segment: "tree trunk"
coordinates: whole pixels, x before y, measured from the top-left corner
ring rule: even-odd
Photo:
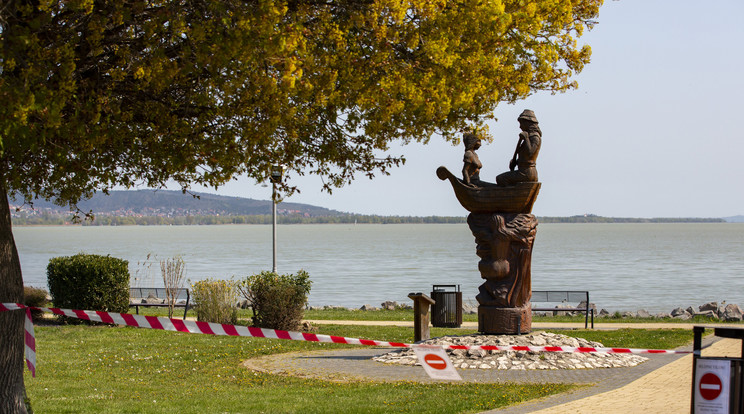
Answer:
[[[0,312],[0,413],[26,413],[25,397],[26,397],[23,374],[24,366],[24,311],[17,310],[13,311]],[[0,182],[0,303],[23,303],[23,283],[20,262],[12,232],[9,204],[6,190]]]

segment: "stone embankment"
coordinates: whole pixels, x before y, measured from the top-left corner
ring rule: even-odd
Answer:
[[[476,349],[465,350],[459,349],[446,349],[454,367],[464,369],[532,370],[584,369],[630,367],[635,366],[647,360],[647,358],[632,354],[552,352],[515,351],[488,351]],[[574,338],[558,334],[543,332],[537,332],[527,335],[480,335],[448,336],[430,339],[421,343],[431,345],[508,346],[545,346],[568,347],[604,347],[601,343],[589,341],[581,338]],[[412,349],[401,349],[373,358],[376,361],[389,364],[418,365],[417,357]]]
[[[381,302],[380,307],[376,307],[369,304],[362,305],[360,308],[349,308],[341,306],[328,305],[324,306],[311,306],[307,309],[314,310],[323,310],[342,309],[351,310],[374,311],[385,310],[408,309],[412,309],[412,305],[403,303],[404,304],[399,303],[395,301],[386,301],[382,303]]]
[[[689,320],[696,316],[701,316],[707,318],[729,322],[743,321],[744,317],[744,312],[737,304],[727,304],[723,301],[720,305],[716,302],[710,302],[700,306],[696,309],[691,306],[686,308],[679,307],[674,309],[669,313],[664,313],[650,314],[648,311],[641,309],[635,312],[621,312],[611,313],[604,309],[600,310],[596,317],[615,317],[646,318],[674,318],[684,320]]]
[[[643,309],[635,311],[618,311],[612,312],[602,309],[598,312],[595,304],[590,302],[590,307],[595,311],[595,318],[672,318],[684,320],[692,319],[695,315],[721,321],[732,322],[744,320],[744,310],[736,304],[710,302],[695,308],[691,306],[686,308],[678,307],[667,313],[657,313],[653,314]],[[370,311],[404,309],[412,309],[411,305],[403,304],[393,301],[385,301],[378,307],[366,304],[357,310]],[[554,312],[537,312],[535,315],[546,316],[584,315],[580,312],[562,311],[561,308],[586,307],[583,301],[576,306],[568,303],[557,304]],[[477,304],[464,303],[463,308],[463,314],[477,314]],[[312,306],[308,309],[315,310],[341,309],[356,310],[356,308],[349,308],[338,306]]]

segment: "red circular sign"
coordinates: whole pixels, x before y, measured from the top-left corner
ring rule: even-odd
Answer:
[[[447,363],[443,358],[438,355],[434,354],[426,354],[424,357],[424,362],[432,368],[439,370],[443,370],[447,367]]]
[[[723,388],[722,383],[719,377],[712,373],[705,373],[701,378],[699,385],[699,390],[700,394],[704,399],[709,400],[713,400],[719,397],[721,393]]]

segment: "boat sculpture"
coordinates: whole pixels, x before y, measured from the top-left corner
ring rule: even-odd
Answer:
[[[541,187],[536,170],[536,159],[540,148],[542,134],[533,111],[525,109],[518,119],[521,131],[515,152],[509,164],[509,171],[498,175],[495,183],[480,181],[481,162],[475,151],[480,148],[480,140],[474,132],[463,132],[463,141],[465,148],[463,158],[462,180],[442,166],[435,171],[440,179],[449,181],[460,204],[470,212],[466,221],[476,241],[476,254],[479,258],[478,269],[484,282],[479,288],[478,300],[478,331],[485,334],[522,334],[531,332],[532,313],[530,301],[531,291],[531,256],[538,220],[531,212]]]
[[[474,185],[468,185],[454,175],[444,166],[440,166],[436,171],[437,176],[442,180],[448,180],[452,186],[457,199],[464,208],[472,213],[493,213],[530,214],[537,197],[541,184],[540,182],[522,182],[512,186],[499,186],[495,184],[480,181]]]

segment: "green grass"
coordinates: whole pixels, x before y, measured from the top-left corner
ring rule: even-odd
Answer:
[[[27,391],[36,412],[126,413],[175,412],[191,413],[214,412],[358,412],[363,413],[410,412],[479,412],[566,391],[576,387],[569,384],[468,384],[448,383],[422,384],[410,382],[385,383],[363,382],[334,383],[327,381],[252,372],[240,366],[242,361],[257,356],[297,351],[332,349],[351,346],[255,338],[218,337],[123,327],[97,326],[37,326],[37,378],[26,375]],[[609,331],[587,330],[559,330],[554,332],[601,342],[606,346],[637,348],[672,349],[692,342],[692,331],[683,329],[648,330],[640,329],[621,329]],[[391,326],[321,325],[318,333],[399,342],[412,342],[412,328]],[[474,334],[472,329],[431,328],[431,336]],[[403,318],[408,311],[387,311],[357,312],[367,315],[378,315],[379,320],[391,320],[393,314]],[[327,315],[329,319],[341,319],[345,312],[356,315],[356,311],[308,311]],[[161,315],[165,310],[150,308],[140,313]],[[241,311],[241,318],[250,318],[250,311]]]
[[[595,316],[594,321],[596,323],[670,323],[683,324],[706,323],[722,323],[734,325],[740,324],[744,324],[744,321],[729,322],[725,322],[721,320],[697,315],[690,319],[686,320],[671,317],[661,318],[657,318],[653,317],[649,318],[628,317],[626,318],[614,316],[600,318]],[[533,316],[533,322],[584,322],[584,315],[579,316]]]
[[[478,412],[573,389],[571,384],[546,385],[542,384],[470,384],[450,383],[422,384],[410,382],[384,383],[362,382],[336,383],[252,372],[240,366],[243,360],[256,356],[295,351],[339,348],[343,345],[237,337],[219,337],[123,327],[93,326],[37,326],[37,378],[26,377],[26,388],[36,413],[151,413],[166,412],[193,413],[216,412],[344,412],[375,413],[398,412]],[[394,341],[411,342],[411,328],[343,326],[323,326],[320,333]],[[433,329],[433,335],[462,334],[462,330]]]
[[[335,309],[312,310],[305,310],[304,319],[311,320],[339,320],[362,321],[413,321],[413,310],[407,309],[362,311],[357,309],[352,310],[344,308],[333,308]],[[595,323],[677,323],[681,324],[698,323],[709,323],[744,324],[744,321],[736,322],[725,322],[701,316],[697,316],[689,320],[683,320],[675,318],[623,318],[614,316],[599,318],[595,316]],[[584,323],[584,315],[570,316],[541,316],[533,315],[533,322]],[[167,310],[163,308],[140,308],[140,315],[167,316]],[[237,318],[249,321],[253,312],[249,309],[239,309]],[[463,314],[463,322],[477,322],[477,314]],[[175,318],[183,318],[183,310],[177,308],[174,313]],[[189,311],[187,316],[196,317],[195,311]]]
[[[312,310],[306,310],[304,318],[311,320],[333,320],[372,321],[413,321],[413,311],[409,309],[383,310],[369,311],[342,309],[336,309]],[[689,320],[683,320],[675,318],[629,318],[609,317],[599,318],[595,316],[594,323],[678,323],[682,324],[687,323],[725,323],[721,321],[701,316],[697,316]],[[585,319],[584,315],[568,316],[541,316],[533,315],[533,322],[550,322],[583,323]],[[463,322],[477,322],[478,319],[477,314],[463,314]],[[732,324],[744,324],[744,322],[725,322]]]
[[[690,344],[693,340],[693,332],[689,329],[628,329],[606,330],[585,330],[548,330],[546,331],[569,336],[582,338],[592,341],[601,342],[605,347],[628,348],[655,349],[672,349]]]
[[[26,388],[36,413],[138,413],[269,412],[273,413],[314,412],[386,413],[391,412],[480,412],[574,389],[572,384],[470,384],[450,383],[423,384],[404,381],[395,383],[355,382],[342,383],[253,372],[240,366],[241,362],[252,357],[297,351],[332,349],[351,346],[253,338],[218,337],[122,327],[98,326],[37,326],[37,378],[32,378],[26,373]],[[609,347],[672,349],[692,342],[692,331],[685,329],[648,330],[644,329],[620,329],[616,330],[557,330],[553,332],[600,342]],[[412,342],[412,328],[389,326],[321,325],[317,333],[398,342]],[[413,310],[371,311],[332,309],[306,311],[305,319],[330,320],[413,321]],[[672,319],[641,319],[601,318],[594,322],[671,322],[704,323],[712,320],[698,318],[691,321]],[[471,330],[431,328],[432,337],[475,333]],[[535,322],[582,322],[583,316],[568,317],[534,317]],[[165,316],[168,311],[160,308],[140,308],[140,314]],[[247,323],[252,315],[251,310],[239,310],[241,323]],[[463,315],[464,321],[477,321],[477,315]],[[176,309],[175,318],[183,315],[183,310]]]
[[[369,311],[335,308],[337,309],[311,310],[306,310],[304,314],[304,318],[310,320],[344,320],[361,321],[365,320],[372,321],[413,321],[413,310],[409,309],[383,310]]]

